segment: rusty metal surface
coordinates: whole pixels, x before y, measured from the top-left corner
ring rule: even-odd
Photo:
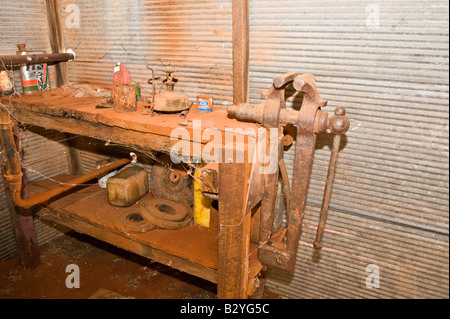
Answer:
[[[192,176],[186,173],[188,170],[181,164],[173,164],[170,159],[170,156],[166,154],[161,154],[151,169],[151,173],[150,180],[151,178],[150,188],[153,194],[158,197],[181,203],[186,202],[190,205],[192,205],[194,200],[193,197],[193,183]]]
[[[332,206],[350,212],[448,234],[448,128],[448,4],[444,1],[417,2],[413,1],[399,2],[387,0],[379,1],[380,14],[385,15],[380,29],[364,28],[367,3],[354,1],[318,3],[302,8],[295,6],[281,7],[275,0],[252,3],[251,37],[252,41],[251,53],[250,102],[256,104],[262,102],[259,93],[271,85],[267,75],[293,70],[312,72],[320,79],[319,90],[334,106],[344,105],[351,116],[352,128],[343,140],[342,157],[338,165],[337,178],[332,198]],[[308,202],[320,206],[326,172],[322,169],[327,163],[331,139],[323,135],[318,142]],[[299,109],[300,97],[293,93],[287,101],[288,108]],[[293,147],[285,156],[288,166],[293,166]],[[278,16],[285,16],[283,25],[279,24]],[[290,52],[301,52],[294,60]],[[411,68],[419,71],[411,74]],[[423,12],[430,13],[425,18]],[[383,27],[390,31],[384,33]],[[386,55],[387,49],[392,55]]]
[[[279,272],[267,281],[271,289],[277,289],[292,298],[410,298],[424,296],[448,296],[448,248],[448,46],[448,1],[431,1],[427,2],[382,0],[375,4],[355,1],[323,2],[309,2],[304,6],[296,6],[296,1],[288,1],[285,7],[273,0],[251,2],[250,101],[256,104],[262,102],[259,93],[271,84],[267,74],[276,74],[291,70],[314,73],[318,78],[319,93],[331,102],[329,106],[345,105],[353,126],[343,138],[330,205],[333,212],[329,214],[324,235],[324,245],[330,250],[322,250],[320,260],[313,258],[311,243],[314,239],[319,213],[318,207],[306,213],[304,231],[299,246],[299,256],[294,276]],[[306,203],[319,207],[324,189],[332,137],[321,134],[317,141],[312,177]],[[365,267],[371,262],[377,263],[389,278],[381,289],[366,289],[364,282],[366,276]],[[382,19],[380,28],[366,28],[365,21],[367,16],[366,8],[379,8]],[[293,93],[287,100],[287,108],[299,109],[301,98]],[[292,169],[294,161],[294,146],[284,155],[288,167]],[[399,247],[394,239],[400,234],[404,244]]]
[[[141,202],[140,207],[140,212],[143,218],[150,223],[160,228],[169,229],[173,230],[182,228],[188,225],[193,218],[193,209],[186,204],[177,202],[163,198],[154,198],[152,199],[147,199]]]
[[[48,34],[48,26],[45,7],[43,2],[39,2],[30,0],[6,0],[2,2],[2,9],[0,12],[0,23],[3,31],[0,36],[0,40],[2,44],[0,48],[0,55],[15,55],[17,50],[17,43],[26,43],[28,49],[35,51],[44,51],[48,53],[52,52]],[[16,92],[22,93],[20,69],[16,69],[11,76],[11,80],[13,80]],[[55,70],[55,66],[49,66],[50,85],[56,86]],[[25,19],[28,23],[19,23]]]
[[[297,91],[303,93],[302,105],[299,111],[290,112],[288,116],[284,116],[285,119],[292,117],[292,122],[297,117],[296,122],[286,124],[296,124],[297,132],[291,191],[295,196],[289,196],[289,209],[287,213],[287,235],[285,245],[270,241],[277,203],[278,171],[265,175],[265,186],[261,206],[259,245],[258,258],[265,265],[292,272],[294,271],[299,240],[301,232],[315,149],[316,133],[324,132],[328,129],[334,134],[340,135],[346,133],[350,124],[343,107],[336,108],[334,117],[328,119],[328,114],[319,109],[327,105],[327,101],[321,98],[316,87],[315,77],[310,74],[285,73],[274,77],[272,87],[262,95],[267,101],[262,104],[242,104],[228,108],[228,113],[240,119],[259,121],[267,128],[278,128],[278,159],[283,158],[283,131],[280,113],[285,112],[285,86],[291,83]],[[327,179],[327,185],[323,200],[323,207],[315,247],[320,249],[323,230],[326,219],[336,165],[337,155],[341,141],[340,137],[335,139],[335,143],[330,161],[329,168],[330,173]]]
[[[130,209],[120,214],[114,222],[114,227],[118,230],[126,234],[131,233],[144,233],[152,230],[156,228],[157,226],[149,222],[143,218],[139,210],[135,209]]]
[[[320,250],[323,246],[322,238],[327,218],[329,205],[330,201],[332,188],[334,181],[335,174],[336,168],[336,163],[339,149],[341,141],[341,135],[336,134],[333,139],[333,145],[330,160],[327,178],[321,207],[319,223],[317,229],[316,238],[313,245],[316,250]]]
[[[59,53],[55,54],[39,54],[17,55],[0,55],[0,64],[9,65],[29,64],[33,64],[53,62],[62,62],[74,59],[74,55],[71,53]]]
[[[81,21],[79,28],[73,28],[63,22],[71,18],[72,11],[65,10],[74,4],[72,0],[61,0],[60,2],[64,41],[67,47],[76,48],[77,58],[69,67],[70,80],[110,85],[114,65],[119,61],[123,62],[127,67],[133,80],[140,83],[143,97],[152,95],[152,88],[148,81],[150,73],[146,66],[149,65],[155,69],[155,77],[165,78],[161,61],[166,64],[171,63],[177,70],[176,76],[179,81],[174,90],[187,95],[192,102],[198,94],[213,94],[215,106],[226,106],[232,103],[232,46],[231,39],[232,29],[231,0],[171,1],[150,0],[125,2],[117,1],[82,0],[75,2],[79,9]],[[158,83],[155,92],[159,94],[163,84]]]
[[[318,298],[341,299],[377,299],[448,298],[449,290],[449,268],[444,266],[448,263],[449,249],[448,235],[432,234],[425,230],[411,228],[405,225],[390,223],[376,219],[369,220],[365,217],[331,209],[328,217],[324,234],[324,248],[318,253],[311,244],[316,235],[316,227],[319,221],[320,208],[307,205],[302,233],[299,244],[295,273],[287,273],[270,267],[267,273],[267,288],[287,298],[302,298],[311,299]],[[380,273],[380,287],[369,289],[366,285],[366,279],[372,273],[366,269],[370,265],[378,265]]]

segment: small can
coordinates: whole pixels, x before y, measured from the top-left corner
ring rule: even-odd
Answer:
[[[41,64],[22,64],[20,67],[22,82],[23,94],[31,94],[36,91],[44,91],[50,87],[49,81],[48,66],[46,62]],[[25,44],[17,44],[19,50],[15,52],[18,55],[41,54],[45,54],[45,51],[27,51],[25,48]]]
[[[197,95],[197,102],[198,110],[201,112],[211,112],[213,109],[213,96],[211,95]]]

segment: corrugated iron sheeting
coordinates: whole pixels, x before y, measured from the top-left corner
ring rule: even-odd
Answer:
[[[250,2],[250,98],[253,103],[261,102],[260,93],[269,88],[274,75],[290,71],[316,74],[320,94],[329,101],[328,111],[339,105],[346,107],[352,125],[344,141],[339,160],[329,217],[324,238],[325,247],[319,255],[313,254],[312,245],[328,162],[331,137],[325,136],[318,139],[304,229],[300,244],[296,270],[293,275],[271,270],[268,275],[268,287],[290,298],[448,298],[448,47],[448,3],[443,1],[338,1],[283,1],[261,0]],[[77,60],[69,64],[70,81],[97,83],[111,86],[113,64],[120,61],[126,64],[134,81],[141,82],[144,96],[152,91],[147,83],[151,75],[144,65],[154,65],[159,77],[163,77],[160,60],[172,63],[178,70],[175,90],[187,94],[193,100],[197,94],[213,93],[216,105],[225,106],[232,102],[231,1],[76,1],[80,11],[80,28],[69,28],[65,21],[70,13],[65,10],[72,1],[64,0],[60,6],[66,46],[76,50]],[[23,29],[32,48],[48,43],[47,33],[36,32],[36,25],[46,30],[45,14],[40,2],[16,1],[9,7],[36,20],[32,30]],[[380,289],[366,289],[365,281],[368,274],[365,270],[369,263],[380,267]],[[102,155],[83,150],[83,166],[89,170]],[[17,34],[16,16],[2,12],[2,20]],[[10,50],[1,54],[14,52],[18,36],[8,37]],[[288,107],[298,107],[298,96],[288,97]],[[285,154],[288,165],[292,167],[293,148]],[[379,12],[379,26],[373,18]],[[41,173],[51,174],[41,167]]]
[[[18,43],[25,43],[28,50],[44,50],[49,53],[52,53],[49,41],[47,19],[43,1],[17,0],[4,0],[0,12],[0,23],[2,30],[0,34],[0,55],[9,55],[16,54]],[[27,176],[32,180],[41,179],[40,174],[47,176],[53,176],[67,166],[67,160],[61,165],[63,160],[61,156],[52,158],[45,158],[38,159],[37,156],[42,156],[50,154],[56,154],[59,146],[55,145],[50,146],[46,146],[46,153],[42,152],[41,146],[45,143],[45,138],[36,136],[29,133],[24,133],[26,138],[22,140],[25,146],[25,159],[29,161],[30,165],[37,173],[29,171]],[[15,241],[10,223],[10,219],[2,184],[0,180],[0,261],[11,258],[16,255]],[[53,228],[49,227],[35,219],[35,224],[37,231],[38,242],[41,244],[57,236]],[[16,92],[22,93],[20,73],[17,68],[13,73],[12,81],[14,81]],[[55,80],[54,68],[52,65],[49,70],[50,78],[50,84],[56,83]],[[0,65],[0,70],[11,68],[9,66]]]
[[[321,296],[332,298],[381,297],[395,298],[448,297],[448,255],[449,177],[448,32],[448,2],[440,1],[338,1],[267,1],[250,1],[250,96],[253,103],[261,102],[259,93],[269,88],[274,75],[292,71],[316,75],[319,93],[330,102],[326,109],[330,112],[338,105],[345,106],[352,125],[342,144],[330,206],[338,212],[329,217],[322,258],[318,264],[311,262],[313,231],[317,224],[317,217],[306,217],[307,226],[299,248],[299,259],[294,277],[273,271],[268,285],[291,297],[310,298]],[[320,207],[330,153],[331,135],[318,138],[311,183],[307,200],[309,204]],[[382,289],[365,289],[365,268],[370,262],[379,263],[382,273]],[[291,91],[287,103],[288,107],[298,108],[300,99]],[[291,169],[295,152],[293,146],[285,155],[287,165]],[[379,23],[373,19],[378,11]],[[404,244],[398,245],[397,240],[402,240]]]
[[[27,177],[30,182],[50,178],[57,175],[64,174],[69,174],[68,165],[67,150],[64,141],[67,137],[62,132],[53,131],[38,127],[29,127],[25,130],[20,130],[20,135],[24,152],[24,158],[23,163],[27,171]],[[58,227],[51,223],[35,218],[34,222],[38,243],[41,245],[61,235],[66,229]]]
[[[130,152],[134,152],[137,156],[137,163],[131,165],[141,166],[149,172],[149,183],[151,183],[151,168],[150,164],[153,163],[154,157],[155,155],[149,151],[140,152],[122,145],[110,144],[105,145],[105,142],[100,140],[80,136],[76,138],[76,146],[80,151],[83,170],[86,172],[90,172],[97,169],[97,162],[104,159],[113,158],[127,157]]]
[[[232,102],[232,56],[231,33],[231,0],[205,1],[108,1],[76,1],[80,14],[80,28],[72,28],[64,22],[71,17],[72,12],[65,9],[74,1],[62,0],[60,5],[66,46],[74,49],[77,54],[76,61],[69,64],[70,81],[97,83],[111,86],[114,65],[120,61],[124,63],[130,72],[133,81],[140,82],[143,96],[149,96],[152,92],[151,87],[147,82],[151,77],[151,71],[145,68],[147,64],[155,67],[156,77],[162,77],[157,81],[157,90],[160,91],[165,74],[161,70],[162,65],[160,60],[173,65],[177,71],[174,76],[179,80],[174,90],[188,95],[190,99],[195,100],[197,94],[213,94],[215,105],[226,105]]]
[[[449,289],[449,268],[444,266],[448,261],[449,248],[447,236],[433,233],[379,220],[371,220],[364,216],[352,215],[344,212],[330,211],[324,236],[325,247],[318,253],[312,248],[318,221],[319,209],[310,205],[306,213],[304,230],[299,247],[295,274],[288,274],[270,269],[268,276],[268,285],[270,289],[291,298],[447,298]],[[366,279],[371,273],[366,271],[367,265],[378,265],[380,275],[380,288],[366,288]]]
[[[2,31],[0,34],[0,55],[11,55],[16,54],[17,48],[17,44],[21,43],[25,43],[28,50],[35,51],[45,50],[48,54],[52,52],[50,45],[48,33],[48,27],[44,3],[44,1],[18,0],[16,1],[8,0],[3,0],[0,12],[0,18]],[[22,93],[20,72],[16,66],[12,80],[14,81],[16,92]],[[54,66],[49,66],[50,84],[55,86],[56,82]],[[5,69],[0,64],[0,70]],[[11,69],[8,65],[7,69]]]
[[[68,161],[65,147],[63,143],[66,137],[63,133],[55,131],[49,131],[42,128],[34,127],[27,130],[21,130],[20,135],[24,152],[24,157],[23,164],[27,170],[27,177],[30,182],[43,179],[57,175],[64,174],[68,174]]]

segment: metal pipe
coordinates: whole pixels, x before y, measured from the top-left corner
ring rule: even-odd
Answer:
[[[69,190],[93,179],[123,166],[135,160],[135,158],[126,158],[118,160],[108,165],[87,174],[78,177],[70,181],[35,195],[33,197],[24,199],[21,194],[22,182],[22,173],[20,165],[20,158],[15,144],[13,132],[13,123],[11,120],[7,109],[0,102],[0,139],[2,152],[6,157],[6,173],[4,177],[9,183],[10,190],[15,204],[20,207],[30,207],[47,201]]]
[[[76,56],[72,53],[53,53],[51,54],[38,54],[16,55],[10,55],[0,56],[0,65],[4,65],[8,66],[13,65],[29,64],[33,64],[53,62],[64,62],[69,60],[73,60]]]
[[[101,168],[67,182],[43,192],[37,194],[30,198],[23,199],[20,192],[21,188],[21,180],[22,174],[16,175],[6,175],[5,177],[9,182],[10,188],[13,198],[15,204],[20,207],[30,207],[47,201],[69,190],[93,179],[123,166],[131,162],[132,159],[124,158],[110,164]]]

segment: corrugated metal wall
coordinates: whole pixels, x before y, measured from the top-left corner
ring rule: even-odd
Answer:
[[[44,1],[22,0],[7,0],[2,2],[2,8],[0,12],[0,24],[1,28],[0,39],[0,55],[11,55],[16,53],[18,43],[25,43],[28,50],[44,50],[48,53],[52,53],[49,41],[47,19],[44,5]],[[28,176],[30,181],[42,179],[42,175],[51,176],[62,173],[67,173],[67,162],[64,146],[56,141],[63,139],[60,134],[53,132],[46,132],[40,129],[32,131],[21,131],[24,150],[24,160],[29,169]],[[11,227],[9,213],[6,202],[2,181],[0,179],[0,262],[16,255],[15,242]],[[35,224],[37,235],[38,243],[42,244],[61,234],[59,231],[36,219]],[[20,72],[17,70],[13,72],[16,92],[22,93],[20,82]],[[55,83],[54,67],[50,66],[50,85]],[[4,66],[0,66],[0,70],[4,70]]]
[[[293,277],[274,271],[269,273],[268,286],[285,296],[295,298],[312,298],[317,296],[333,298],[375,297],[448,297],[448,4],[443,1],[370,2],[352,1],[250,1],[250,86],[251,102],[260,102],[260,93],[269,87],[273,75],[291,71],[316,74],[320,93],[330,101],[328,110],[340,104],[347,108],[353,126],[344,141],[345,146],[341,154],[331,205],[335,212],[330,215],[324,240],[326,246],[319,256],[312,256],[311,246],[323,189],[329,154],[330,137],[320,137],[308,200],[311,207],[305,219],[306,229],[301,241],[297,269]],[[77,62],[70,65],[71,81],[86,81],[110,85],[114,62],[121,61],[127,65],[134,80],[145,83],[150,74],[144,64],[158,65],[158,59],[174,64],[180,71],[176,76],[181,80],[175,89],[194,97],[198,93],[212,93],[218,105],[227,106],[231,101],[231,1],[156,1],[132,2],[76,1],[80,15],[80,27],[64,29],[66,46],[75,49],[78,55]],[[365,286],[366,265],[376,263],[381,270],[381,288],[368,290]],[[69,18],[72,11],[65,11],[71,1],[61,1],[62,20]],[[288,101],[288,107],[299,107],[294,95]],[[286,154],[286,161],[292,166],[293,150]],[[91,155],[85,154],[84,161],[95,161]],[[144,84],[144,92],[149,92],[150,87]]]
[[[324,240],[325,248],[317,255],[312,248],[329,156],[331,137],[319,137],[308,199],[309,207],[299,248],[296,272],[292,275],[274,271],[269,271],[267,287],[289,298],[448,298],[448,167],[448,30],[448,3],[444,1],[297,1],[250,0],[250,98],[253,103],[260,102],[260,93],[270,87],[273,75],[291,71],[316,74],[320,94],[329,101],[328,111],[339,105],[346,107],[352,126],[343,142]],[[60,1],[65,46],[77,52],[77,61],[69,64],[70,80],[111,85],[113,65],[120,60],[128,67],[134,80],[142,83],[144,94],[150,92],[150,86],[146,83],[150,76],[145,64],[155,65],[158,76],[163,77],[160,60],[172,64],[178,69],[176,90],[188,94],[191,99],[202,93],[214,94],[216,105],[225,106],[232,102],[231,0],[175,1],[156,0],[140,1]],[[376,264],[380,271],[380,288],[366,288],[366,266]],[[15,26],[17,20],[9,18],[8,23],[15,33],[7,36],[14,49],[22,26]],[[83,164],[87,169],[100,157],[88,151],[83,151]],[[37,1],[28,14],[36,19],[44,10]],[[73,24],[74,4],[79,9],[80,27]],[[288,99],[288,107],[299,107],[296,95]],[[22,7],[15,1],[10,10],[22,10],[29,1],[23,1]],[[293,148],[285,156],[292,167],[293,154]],[[36,41],[43,35],[34,30],[36,37],[29,37],[29,41]],[[49,47],[46,33],[42,40]]]
[[[316,74],[319,93],[330,102],[327,108],[330,112],[338,105],[344,106],[351,121],[351,127],[345,138],[339,158],[335,184],[330,205],[333,212],[329,216],[324,237],[325,248],[317,255],[312,248],[316,230],[330,152],[331,137],[323,136],[318,139],[312,179],[307,201],[311,206],[305,217],[305,232],[302,236],[296,270],[293,276],[274,271],[270,272],[268,285],[283,295],[293,298],[411,298],[448,297],[448,224],[449,220],[448,191],[449,112],[448,105],[448,2],[442,1],[250,1],[250,93],[252,102],[260,102],[260,93],[269,87],[272,76],[291,71]],[[366,289],[365,280],[370,273],[365,268],[370,264],[378,264],[380,272],[380,289]],[[286,154],[286,162],[292,167],[294,153],[292,148]],[[298,107],[297,96],[289,98],[288,107]]]
[[[145,66],[150,65],[155,68],[156,76],[162,78],[157,81],[157,91],[166,75],[161,71],[162,61],[166,64],[171,63],[178,71],[173,75],[179,80],[174,90],[187,94],[193,101],[198,94],[214,94],[215,105],[226,105],[232,102],[232,87],[231,0],[221,0],[145,1],[117,1],[60,0],[65,46],[76,51],[77,59],[69,65],[70,81],[86,81],[111,86],[114,65],[120,61],[125,64],[130,72],[133,81],[141,82],[143,94],[149,96],[152,87],[146,82],[151,78],[151,73]],[[79,27],[74,21],[77,12],[79,12]]]
[[[46,17],[46,13],[43,0],[20,0],[14,1],[10,0],[2,1],[2,9],[0,12],[0,24],[2,28],[0,35],[0,55],[11,55],[16,54],[17,48],[17,44],[25,42],[27,50],[52,52],[50,45],[48,34],[48,26]],[[18,69],[13,72],[13,76],[16,92],[22,92],[20,73]],[[55,84],[55,77],[54,66],[49,67],[50,81],[50,85]],[[4,70],[4,66],[0,66],[0,70]]]

